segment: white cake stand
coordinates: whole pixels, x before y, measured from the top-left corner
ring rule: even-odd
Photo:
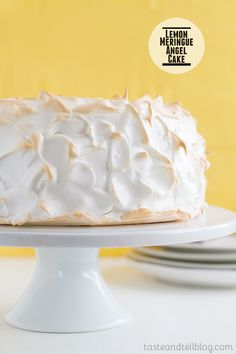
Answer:
[[[101,330],[120,325],[126,321],[127,317],[120,308],[111,295],[100,273],[98,263],[98,253],[99,247],[115,247],[164,245],[200,241],[228,235],[236,231],[236,214],[225,209],[214,207],[209,207],[204,215],[188,222],[174,222],[154,224],[118,226],[82,227],[60,227],[24,226],[20,227],[0,226],[0,246],[36,247],[36,268],[32,279],[25,292],[16,304],[5,317],[8,324],[26,330],[61,333],[82,332]]]

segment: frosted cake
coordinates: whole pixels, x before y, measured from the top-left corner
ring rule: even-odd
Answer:
[[[159,222],[192,218],[201,213],[205,206],[205,192],[206,186],[205,171],[208,165],[205,155],[205,141],[197,131],[195,119],[179,104],[165,104],[160,96],[154,99],[146,96],[130,102],[126,97],[116,97],[112,99],[67,97],[57,96],[44,92],[34,99],[11,98],[0,100],[0,224],[22,225],[20,224],[88,225],[125,224]]]

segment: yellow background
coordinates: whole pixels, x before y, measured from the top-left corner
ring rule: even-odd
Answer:
[[[198,128],[207,140],[212,166],[208,172],[208,182],[207,201],[236,211],[236,86],[236,1],[231,0],[60,0],[1,0],[0,5],[0,96],[35,96],[42,89],[65,95],[98,96],[110,97],[116,93],[122,94],[127,86],[132,99],[147,93],[154,96],[161,93],[167,101],[180,100],[198,120]],[[149,56],[148,49],[148,39],[153,28],[160,22],[170,17],[181,17],[191,20],[201,29],[205,39],[206,49],[204,58],[198,67],[186,74],[174,75],[163,72],[154,65]],[[0,255],[32,254],[32,250],[0,248]],[[103,254],[121,254],[121,250],[103,250]]]

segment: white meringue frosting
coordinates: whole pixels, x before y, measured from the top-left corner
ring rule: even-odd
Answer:
[[[0,100],[0,223],[11,224],[37,223],[42,224],[111,224],[145,222],[154,222],[188,218],[196,216],[205,207],[205,170],[208,165],[205,156],[205,142],[196,129],[196,123],[192,116],[178,104],[164,104],[161,96],[155,99],[145,96],[132,102],[125,97],[116,97],[112,99],[68,97],[56,96],[43,92],[37,99],[26,99],[16,98]]]

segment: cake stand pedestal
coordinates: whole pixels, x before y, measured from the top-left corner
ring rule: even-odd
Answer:
[[[98,259],[98,251],[100,247],[107,247],[148,246],[173,244],[207,240],[231,234],[236,231],[236,214],[225,209],[214,207],[209,207],[205,214],[187,222],[175,222],[139,225],[106,226],[94,227],[64,227],[24,226],[20,227],[0,226],[0,246],[36,247],[36,265],[33,277],[24,293],[13,308],[5,316],[7,323],[15,327],[27,330],[44,332],[65,333],[95,331],[114,327],[126,322],[128,318],[113,298],[108,289],[99,270]]]

